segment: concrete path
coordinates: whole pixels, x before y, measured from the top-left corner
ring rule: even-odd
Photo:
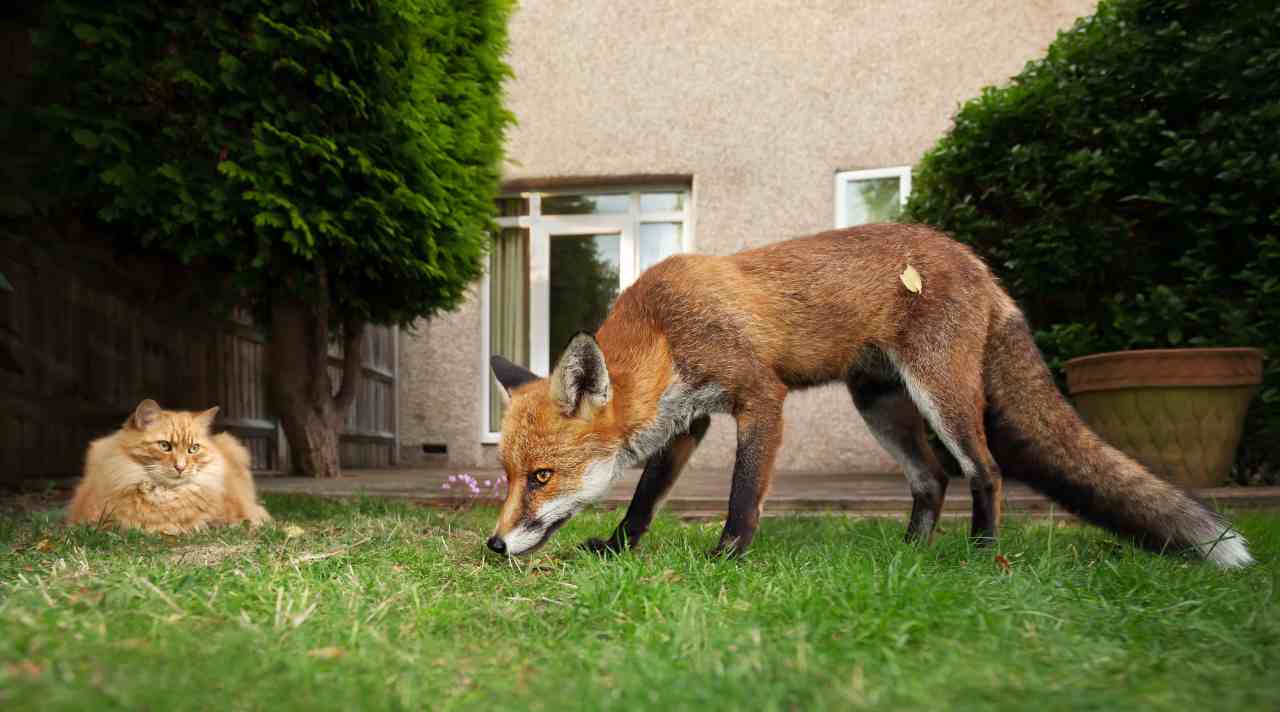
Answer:
[[[900,474],[824,474],[783,472],[776,475],[765,509],[766,514],[831,511],[867,516],[906,516],[912,505],[906,481]],[[482,482],[502,477],[501,471],[466,469],[413,469],[353,470],[337,481],[275,476],[257,476],[259,491],[278,493],[292,492],[341,497],[361,495],[400,498],[435,506],[456,506],[475,501],[459,484],[445,490],[442,486],[449,476],[466,473]],[[687,518],[721,518],[726,509],[731,477],[727,470],[689,470],[681,476],[664,508]],[[1227,487],[1202,490],[1197,494],[1222,508],[1280,508],[1280,487]],[[1021,484],[1005,482],[1006,513],[1063,514],[1050,501]],[[972,504],[967,485],[962,481],[951,481],[943,516],[968,515]],[[640,471],[631,471],[615,485],[603,504],[606,508],[625,507],[634,490]]]

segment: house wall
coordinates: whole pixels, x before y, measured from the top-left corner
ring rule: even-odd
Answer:
[[[1094,8],[1093,0],[898,0],[810,2],[799,8],[775,2],[652,0],[631,3],[524,0],[512,21],[510,62],[517,77],[508,85],[509,105],[520,123],[509,132],[506,178],[648,174],[692,175],[695,250],[719,255],[834,226],[834,175],[837,171],[913,164],[944,134],[958,105],[988,85],[1002,83],[1047,48],[1057,32]],[[460,311],[437,319],[402,339],[401,438],[408,456],[421,451],[421,443],[444,443],[454,465],[493,464],[493,447],[479,444],[483,390],[480,304],[473,298]],[[865,429],[841,386],[796,393],[788,400],[780,468],[809,471],[883,471],[897,469]],[[733,457],[733,421],[718,415],[693,466],[729,467]]]

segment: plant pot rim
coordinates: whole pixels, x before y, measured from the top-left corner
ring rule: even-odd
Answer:
[[[1184,348],[1135,350],[1099,353],[1072,359],[1064,363],[1069,390],[1072,394],[1093,391],[1151,387],[1192,387],[1251,386],[1261,383],[1264,353],[1261,349],[1245,347],[1189,347]]]

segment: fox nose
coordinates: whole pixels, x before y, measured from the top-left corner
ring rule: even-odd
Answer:
[[[506,549],[506,545],[502,538],[495,535],[490,537],[487,542],[488,548],[494,552],[500,554],[505,553]]]

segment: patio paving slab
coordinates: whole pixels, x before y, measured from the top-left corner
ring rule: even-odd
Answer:
[[[776,474],[764,515],[803,512],[835,512],[866,516],[906,516],[912,503],[904,476],[894,473],[859,474],[784,472]],[[374,496],[404,499],[428,506],[456,507],[476,502],[476,498],[462,494],[459,484],[445,490],[443,486],[451,475],[466,473],[482,482],[503,476],[500,470],[456,468],[397,468],[348,471],[342,479],[329,480],[259,475],[256,479],[261,492],[284,493],[292,492],[335,497]],[[729,471],[695,469],[684,472],[663,507],[685,518],[722,517],[726,509],[731,479]],[[1221,487],[1198,490],[1196,494],[1220,508],[1280,508],[1280,487]],[[1059,507],[1021,483],[1005,481],[1006,512],[1066,516]],[[945,503],[944,516],[969,515],[971,496],[964,481],[951,481]],[[608,508],[626,507],[635,488],[640,470],[630,470],[613,487],[601,506]]]

